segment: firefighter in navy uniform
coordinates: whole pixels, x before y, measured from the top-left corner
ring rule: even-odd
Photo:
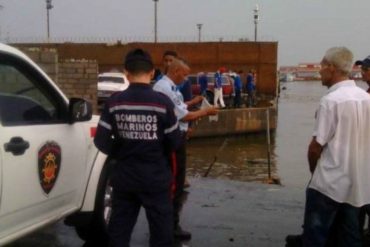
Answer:
[[[128,53],[125,60],[124,67],[130,84],[127,90],[112,95],[107,101],[99,122],[94,142],[98,149],[109,155],[113,153],[117,159],[117,163],[114,167],[111,177],[111,184],[113,188],[112,213],[108,228],[112,246],[128,247],[132,231],[137,219],[141,205],[145,208],[150,230],[150,247],[173,247],[173,213],[170,190],[171,178],[171,169],[168,163],[168,153],[179,145],[180,135],[177,119],[175,115],[173,103],[163,94],[153,91],[149,83],[154,74],[154,67],[150,55],[141,49],[137,49]]]

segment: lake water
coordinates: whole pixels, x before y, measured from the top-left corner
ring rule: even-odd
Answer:
[[[304,188],[307,184],[310,176],[306,155],[308,145],[312,137],[312,132],[314,124],[314,115],[320,99],[325,93],[327,88],[321,85],[321,81],[303,81],[297,82],[282,83],[280,95],[278,103],[278,118],[277,129],[271,136],[271,175],[279,178],[282,185]],[[208,177],[228,179],[244,181],[264,181],[268,176],[268,167],[267,156],[268,158],[266,133],[234,136],[196,139],[190,139],[188,147],[188,174],[191,176],[204,176],[212,164]],[[357,82],[360,87],[367,88],[364,82]]]

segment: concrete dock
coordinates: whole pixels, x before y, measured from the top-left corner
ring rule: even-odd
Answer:
[[[237,134],[254,133],[259,132],[266,131],[267,125],[272,130],[276,129],[277,125],[277,109],[274,103],[270,105],[263,107],[248,108],[244,107],[242,108],[228,109],[224,109],[220,110],[217,116],[212,116],[204,117],[198,120],[194,121],[193,125],[194,131],[192,134],[193,137],[200,137],[221,136],[233,134],[233,135]],[[269,112],[267,119],[267,111]]]
[[[192,232],[192,240],[188,243],[182,243],[177,246],[210,247],[261,247],[284,246],[284,239],[287,234],[299,233],[303,218],[304,196],[304,189],[257,183],[251,183],[199,177],[190,178],[191,186],[189,190],[188,200],[184,208],[182,216],[182,224],[183,228]],[[26,237],[7,247],[56,246],[61,247],[94,246],[89,244],[85,244],[78,238],[73,229],[60,222],[36,233]],[[148,227],[142,211],[132,237],[131,247],[148,247]]]

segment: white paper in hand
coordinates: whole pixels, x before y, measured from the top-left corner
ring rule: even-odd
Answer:
[[[204,98],[201,104],[200,109],[202,109],[212,107],[212,105],[208,102],[206,98]],[[209,120],[210,122],[212,121],[216,121],[217,123],[218,119],[218,115],[213,115],[215,116],[209,116]]]

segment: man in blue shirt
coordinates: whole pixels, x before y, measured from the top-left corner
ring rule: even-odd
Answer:
[[[154,78],[155,80],[155,82],[159,80],[165,75],[167,74],[168,69],[169,65],[173,62],[174,59],[178,57],[178,54],[174,51],[170,50],[166,50],[168,51],[165,51],[162,57],[162,58],[164,69],[163,73],[158,69],[156,70],[156,74]]]
[[[233,104],[234,108],[240,108],[241,104],[241,94],[242,84],[240,74],[242,74],[242,71],[238,71],[238,74],[233,74],[232,77],[234,81],[234,91],[235,97],[234,95],[234,100]]]
[[[251,107],[255,105],[255,85],[253,72],[254,71],[250,70],[247,76],[246,90],[248,95],[247,96],[247,107]]]
[[[174,243],[172,231],[173,227],[173,213],[170,189],[171,179],[171,170],[168,161],[168,155],[170,151],[178,146],[181,138],[173,103],[164,95],[154,91],[149,83],[154,73],[154,67],[150,55],[141,49],[135,49],[127,54],[124,65],[125,71],[130,84],[126,90],[113,94],[107,101],[101,116],[94,141],[97,148],[104,153],[115,158],[117,162],[110,177],[113,189],[112,206],[112,212],[108,228],[112,247],[128,247],[132,231],[136,222],[141,206],[145,208],[150,230],[150,246],[160,246],[173,247]]]
[[[186,171],[186,134],[188,130],[188,122],[204,116],[217,114],[217,109],[213,107],[203,109],[195,111],[189,111],[188,106],[199,103],[204,97],[196,97],[189,102],[185,103],[182,94],[178,91],[177,86],[183,82],[190,70],[189,66],[184,61],[176,58],[169,66],[167,74],[162,77],[154,86],[153,89],[166,95],[171,99],[175,106],[175,113],[179,122],[179,127],[182,134],[182,141],[180,147],[176,149],[173,157],[175,174],[175,185],[173,206],[174,208],[174,236],[179,239],[183,240],[187,240],[191,238],[191,234],[180,227],[180,214],[184,201],[184,186]]]
[[[206,97],[207,93],[208,86],[208,82],[206,73],[202,72],[199,75],[200,92],[200,94],[205,97]]]

